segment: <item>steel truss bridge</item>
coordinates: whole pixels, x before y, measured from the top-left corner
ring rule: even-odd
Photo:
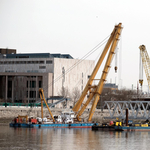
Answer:
[[[108,117],[103,117],[106,119],[114,119],[118,118],[121,119],[125,119],[126,117],[126,109],[130,110],[127,112],[129,113],[128,116],[129,119],[150,119],[150,101],[105,101],[104,104],[103,108],[106,109],[108,109],[110,116]]]

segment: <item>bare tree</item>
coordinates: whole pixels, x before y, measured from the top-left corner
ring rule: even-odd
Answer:
[[[113,96],[115,96],[115,100],[118,101],[128,101],[132,99],[134,95],[135,96],[137,93],[135,91],[126,89],[124,89],[116,91],[116,94]]]
[[[73,107],[78,100],[79,100],[81,93],[78,87],[75,87],[72,92],[71,98],[73,102]]]
[[[59,97],[60,96],[66,97],[70,95],[69,91],[67,87],[62,87],[58,93]]]
[[[104,102],[107,101],[128,101],[132,99],[134,95],[135,96],[137,94],[136,91],[130,90],[129,89],[115,90],[115,91],[110,88],[104,88],[101,95],[100,94],[100,99],[97,105],[97,108],[100,108],[100,106],[103,106]]]
[[[62,87],[60,91],[59,90],[58,95],[63,97],[66,98],[70,96],[70,93],[67,87]],[[63,107],[67,106],[66,105],[66,101],[65,101],[62,103]]]

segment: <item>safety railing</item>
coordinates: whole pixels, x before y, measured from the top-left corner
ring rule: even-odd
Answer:
[[[30,107],[41,107],[41,103],[12,103],[4,102],[0,102],[0,106],[7,107],[11,107],[16,106],[21,107],[19,106]],[[46,104],[43,104],[44,107],[46,107]],[[50,104],[49,103],[49,105],[50,105]]]

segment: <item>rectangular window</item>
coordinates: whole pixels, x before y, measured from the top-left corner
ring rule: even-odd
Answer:
[[[44,64],[44,61],[39,61],[39,64]]]
[[[30,91],[30,98],[36,98],[36,91]]]
[[[39,81],[39,88],[42,88],[42,81]]]
[[[52,64],[52,60],[48,60],[47,62],[46,60],[46,64]]]
[[[23,64],[23,61],[18,62],[21,64]]]
[[[39,69],[46,69],[46,66],[39,66]]]
[[[36,86],[36,81],[30,81],[30,88],[35,88]]]

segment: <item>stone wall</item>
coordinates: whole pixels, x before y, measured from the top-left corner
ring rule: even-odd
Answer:
[[[27,108],[15,107],[17,108],[11,107],[0,107],[0,119],[3,118],[13,118],[18,116],[19,115],[24,116],[26,115],[36,117],[41,117],[41,108]],[[102,122],[104,114],[107,116],[108,116],[108,112],[104,111],[102,114],[101,110],[97,109],[99,110],[96,110],[92,118],[92,120],[98,122]],[[53,115],[57,115],[61,114],[62,111],[67,110],[65,109],[51,108],[51,111]],[[90,110],[86,109],[81,117],[84,120],[82,121],[87,121],[89,113],[89,111]],[[44,108],[43,114],[44,112],[44,117],[49,116],[50,116],[49,112],[47,108]],[[70,110],[68,109],[68,111],[72,111]]]

